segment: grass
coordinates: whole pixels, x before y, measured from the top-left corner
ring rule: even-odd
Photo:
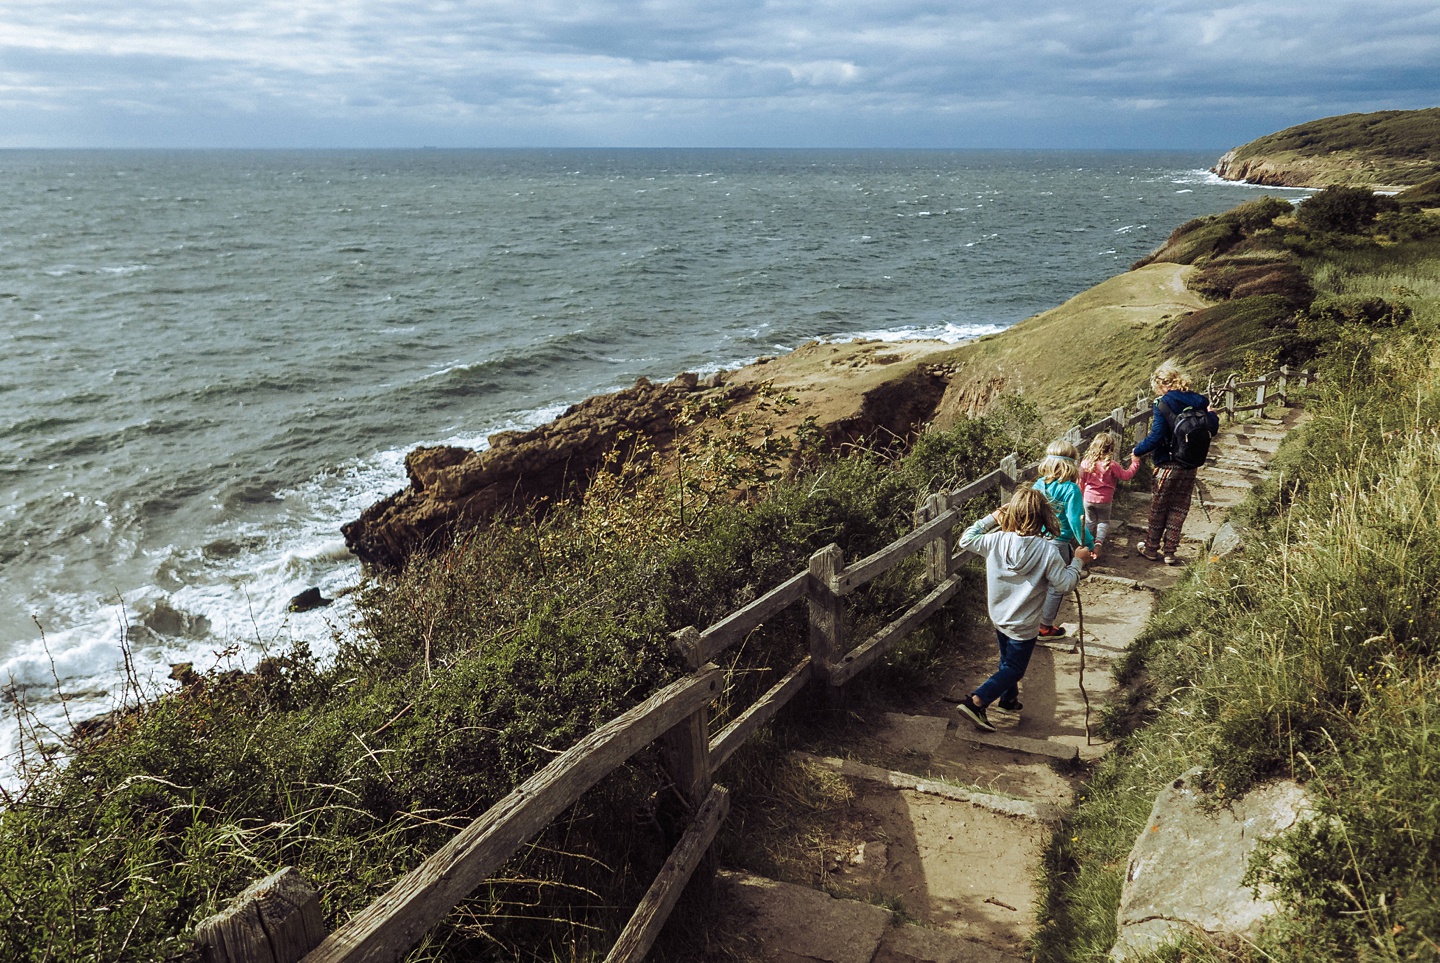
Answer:
[[[1319,815],[1279,839],[1252,864],[1251,881],[1271,886],[1282,912],[1248,943],[1217,944],[1200,938],[1145,958],[1155,960],[1390,961],[1440,958],[1440,811],[1432,792],[1440,766],[1440,658],[1440,328],[1436,300],[1426,287],[1437,268],[1434,247],[1367,245],[1311,262],[1310,279],[1322,297],[1383,296],[1403,302],[1409,317],[1391,328],[1353,324],[1337,334],[1321,363],[1323,378],[1307,402],[1314,419],[1288,440],[1272,466],[1273,478],[1248,503],[1245,552],[1191,569],[1117,669],[1126,697],[1106,714],[1107,726],[1123,741],[1100,765],[1047,857],[1046,916],[1034,948],[1040,961],[1099,961],[1108,955],[1128,854],[1160,785],[1198,765],[1211,791],[1231,797],[1262,781],[1283,776],[1305,783]]]

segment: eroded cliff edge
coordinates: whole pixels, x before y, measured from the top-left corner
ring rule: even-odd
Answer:
[[[374,504],[342,529],[348,548],[364,562],[382,571],[399,571],[413,554],[433,552],[506,509],[532,506],[582,492],[609,452],[630,439],[642,439],[663,456],[676,437],[677,418],[688,403],[722,402],[733,413],[760,402],[765,385],[796,400],[781,415],[769,419],[781,433],[788,433],[810,418],[828,447],[864,440],[906,441],[932,419],[947,387],[946,370],[926,362],[954,347],[937,341],[897,343],[859,341],[846,344],[810,343],[787,355],[703,379],[689,373],[659,385],[642,378],[633,387],[588,399],[572,407],[554,421],[527,432],[502,432],[491,436],[485,450],[444,447],[418,447],[406,457],[408,487]]]

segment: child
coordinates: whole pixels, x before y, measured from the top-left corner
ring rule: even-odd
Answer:
[[[1177,554],[1196,481],[1196,468],[1182,464],[1173,454],[1174,420],[1186,407],[1205,413],[1205,423],[1211,437],[1219,430],[1218,416],[1208,408],[1208,398],[1194,390],[1189,376],[1174,363],[1167,361],[1159,366],[1151,376],[1151,386],[1156,398],[1151,431],[1134,450],[1134,456],[1152,455],[1154,463],[1154,489],[1148,521],[1146,541],[1137,544],[1137,551],[1144,558],[1173,565],[1182,563]]]
[[[1112,502],[1118,481],[1134,478],[1139,464],[1138,458],[1132,453],[1129,468],[1123,468],[1115,459],[1118,439],[1112,434],[1103,432],[1093,439],[1080,466],[1078,482],[1082,490],[1086,529],[1092,535],[1094,559],[1099,562],[1110,527]]]
[[[1039,478],[1033,486],[1047,497],[1058,519],[1059,530],[1051,529],[1064,560],[1068,565],[1077,546],[1091,547],[1094,540],[1084,521],[1083,495],[1076,481],[1078,474],[1078,452],[1074,445],[1063,439],[1048,445],[1046,456],[1039,464]],[[1038,634],[1039,638],[1058,638],[1066,635],[1066,629],[1054,624],[1066,591],[1051,589],[1046,598]]]
[[[986,707],[996,700],[1002,710],[1021,711],[1017,684],[1024,675],[1038,634],[1041,610],[1049,591],[1069,592],[1078,582],[1083,565],[1090,553],[1084,547],[1075,552],[1076,559],[1068,564],[1057,543],[1043,533],[1056,531],[1059,524],[1045,495],[1034,488],[1018,488],[1007,505],[973,523],[960,537],[959,547],[986,557],[988,613],[995,626],[1000,656],[997,671],[961,702],[958,709],[982,730],[996,731],[986,716]]]

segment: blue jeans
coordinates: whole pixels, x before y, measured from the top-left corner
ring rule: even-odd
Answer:
[[[998,670],[976,689],[974,694],[982,705],[987,707],[998,698],[1010,703],[1018,699],[1018,683],[1026,672],[1036,640],[1014,640],[997,629],[996,634],[1000,657]]]

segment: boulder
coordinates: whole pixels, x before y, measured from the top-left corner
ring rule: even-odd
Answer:
[[[300,613],[327,606],[332,603],[332,599],[323,597],[318,587],[311,587],[292,597],[289,601],[286,611]]]
[[[1268,783],[1227,804],[1207,796],[1198,785],[1199,769],[1182,775],[1158,794],[1147,822],[1131,852],[1117,917],[1118,938],[1109,956],[1117,961],[1143,955],[1188,933],[1223,939],[1246,933],[1277,908],[1264,892],[1257,894],[1241,882],[1258,844],[1294,826],[1309,809],[1304,790],[1291,780]]]

